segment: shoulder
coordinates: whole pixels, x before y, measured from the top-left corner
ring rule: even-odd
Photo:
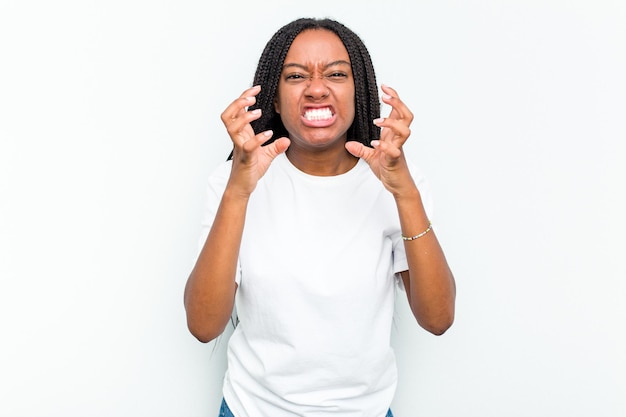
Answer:
[[[215,167],[213,169],[210,173],[208,179],[209,182],[222,182],[228,179],[230,175],[232,164],[232,160],[228,160],[220,163]]]
[[[232,160],[222,162],[215,167],[210,172],[205,185],[210,198],[219,198],[223,192],[227,184],[230,175],[232,164]]]
[[[410,172],[415,181],[418,182],[426,180],[425,174],[419,165],[413,161],[409,160],[407,163]]]
[[[425,210],[430,219],[432,220],[434,216],[434,208],[433,193],[429,182],[426,176],[420,167],[420,166],[413,162],[409,161],[407,162],[412,177],[420,193]]]
[[[231,169],[232,165],[232,160],[228,160],[222,162],[215,167],[213,169],[210,174],[209,179],[211,179],[216,178],[214,179],[223,178],[227,178],[230,174]]]

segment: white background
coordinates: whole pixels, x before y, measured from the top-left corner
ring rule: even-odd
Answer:
[[[626,8],[624,1],[400,1],[228,2],[153,0],[1,1],[0,12],[0,416],[217,416],[227,333],[217,346],[200,344],[187,332],[182,301],[183,286],[194,261],[206,176],[228,155],[230,144],[219,119],[220,112],[251,83],[256,63],[265,43],[278,27],[301,15],[338,18],[362,36],[372,54],[379,80],[396,88],[417,116],[406,152],[427,174],[435,191],[437,231],[458,282],[457,322],[442,338],[429,335],[416,325],[400,299],[393,338],[398,354],[400,382],[393,408],[397,417],[626,416],[625,250]]]

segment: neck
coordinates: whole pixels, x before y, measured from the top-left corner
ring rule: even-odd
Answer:
[[[345,148],[336,149],[329,149],[317,151],[305,150],[295,147],[290,146],[286,152],[286,156],[295,167],[304,172],[310,175],[319,176],[334,176],[346,173],[356,165],[358,158],[349,153]]]

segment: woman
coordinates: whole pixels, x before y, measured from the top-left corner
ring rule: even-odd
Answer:
[[[232,158],[216,170],[210,179],[205,241],[185,288],[185,304],[189,329],[200,341],[209,342],[222,333],[236,305],[239,323],[229,341],[228,368],[224,381],[222,414],[240,417],[318,416],[322,415],[376,417],[391,416],[389,408],[396,388],[396,364],[390,341],[396,284],[405,291],[413,314],[420,326],[437,335],[444,333],[453,322],[455,290],[453,277],[424,208],[424,182],[408,165],[402,147],[408,138],[413,115],[391,87],[382,86],[382,101],[393,108],[387,118],[381,118],[375,75],[368,51],[355,33],[334,20],[298,19],[279,29],[266,46],[259,62],[253,85],[227,107],[221,117],[233,144]]]

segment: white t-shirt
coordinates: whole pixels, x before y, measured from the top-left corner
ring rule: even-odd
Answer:
[[[362,159],[346,174],[327,177],[311,176],[296,169],[282,153],[275,160],[259,182],[249,202],[240,252],[237,280],[236,311],[240,321],[229,341],[228,364],[223,390],[223,396],[236,417],[312,417],[333,415],[339,417],[382,417],[386,414],[395,392],[397,377],[395,358],[390,342],[396,285],[402,282],[397,273],[408,269],[396,206],[393,198]],[[203,227],[202,244],[208,233],[230,172],[230,161],[218,168],[209,181],[209,199]],[[429,194],[423,177],[412,170],[427,210],[431,211]]]

